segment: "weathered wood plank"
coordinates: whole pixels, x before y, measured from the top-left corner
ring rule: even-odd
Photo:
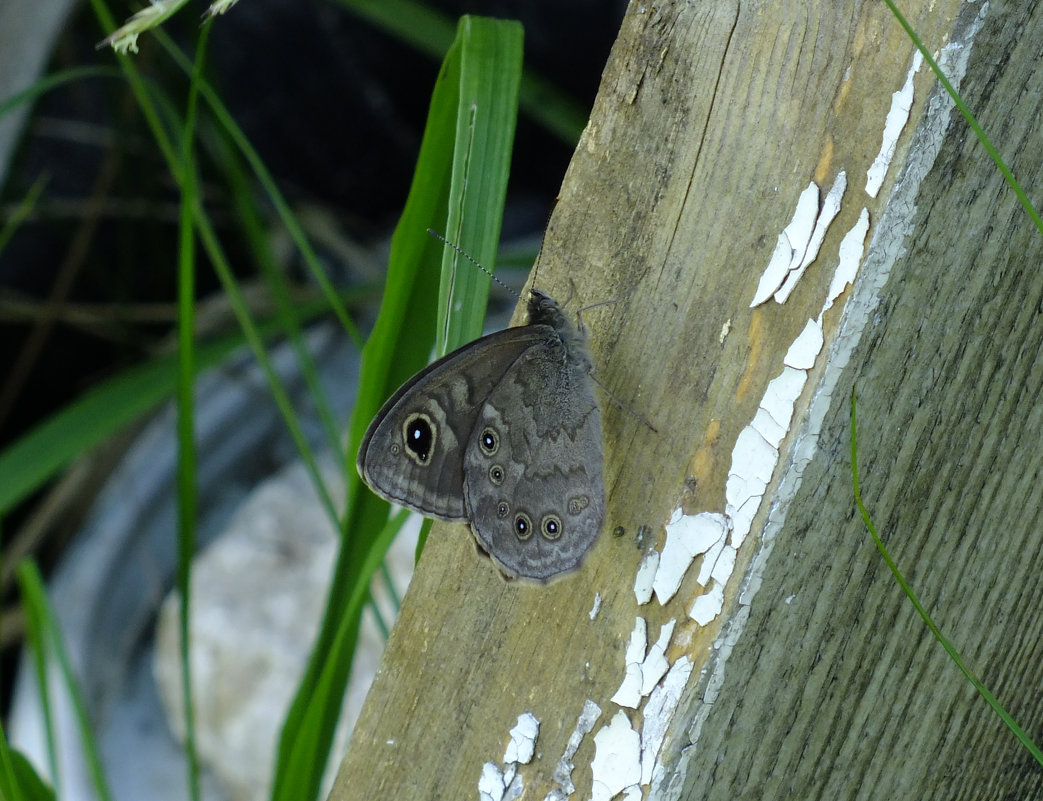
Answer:
[[[646,619],[650,644],[667,621],[677,621],[665,659],[693,667],[679,705],[657,711],[645,697],[624,721],[649,742],[652,721],[667,727],[651,798],[976,798],[1039,793],[1040,776],[941,653],[893,583],[854,513],[849,476],[847,398],[853,380],[860,386],[864,492],[891,547],[933,613],[1031,732],[1041,727],[1040,579],[1040,403],[1043,289],[1040,239],[963,123],[950,115],[925,67],[912,78],[912,112],[878,197],[865,193],[865,175],[878,152],[892,96],[906,82],[915,49],[882,3],[740,3],[632,3],[608,65],[592,118],[567,174],[533,283],[561,299],[575,281],[575,307],[615,297],[620,302],[584,313],[600,380],[627,406],[652,420],[657,432],[605,399],[607,529],[582,571],[547,587],[504,584],[489,565],[477,560],[464,527],[436,526],[402,610],[331,798],[474,798],[485,762],[500,765],[517,716],[529,712],[541,722],[535,761],[518,769],[528,798],[541,799],[562,786],[555,769],[588,699],[602,712],[574,755],[576,798],[590,798],[595,735],[616,715],[626,647],[637,617]],[[1039,54],[1043,15],[1026,3],[909,2],[903,10],[933,53],[947,44],[946,61],[988,129],[1028,183],[1041,172]],[[645,550],[635,546],[635,531],[646,524],[660,552],[671,513],[725,513],[729,472],[743,474],[751,464],[734,452],[797,336],[820,314],[826,343],[809,371],[788,374],[805,383],[768,487],[750,502],[752,531],[739,543],[733,568],[699,586],[697,557],[672,600],[638,605],[632,588]],[[850,184],[820,252],[786,302],[749,307],[762,273],[810,180],[826,191],[843,170]],[[870,224],[866,255],[853,288],[822,313],[844,236],[866,208]],[[694,602],[719,590],[722,611],[703,625],[688,615]]]

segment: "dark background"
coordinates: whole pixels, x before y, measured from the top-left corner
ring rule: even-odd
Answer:
[[[43,95],[33,108],[0,195],[5,221],[41,175],[47,182],[34,211],[0,255],[0,450],[95,384],[154,354],[170,337],[175,318],[178,199],[171,178],[124,80],[90,77]],[[316,0],[244,0],[215,22],[207,53],[207,75],[263,159],[295,211],[321,215],[345,241],[381,251],[406,197],[438,65],[340,6]],[[589,110],[626,5],[618,0],[493,0],[431,3],[452,18],[468,13],[521,20],[525,30],[525,63]],[[518,127],[503,237],[540,233],[544,226],[574,146],[555,137],[522,115]],[[81,4],[67,21],[46,73],[91,65],[116,65],[110,49],[95,49],[103,34],[88,4]],[[201,164],[207,203],[239,276],[247,281],[254,271],[232,219],[223,184],[203,154]],[[179,111],[184,104],[184,80],[148,32],[140,37],[136,63],[150,79],[167,88]],[[33,548],[44,571],[58,559],[89,497],[55,522]],[[189,4],[164,24],[164,30],[190,52],[204,5]],[[3,638],[3,701],[6,708],[18,637],[10,623]],[[9,542],[35,509],[36,498],[0,524],[1,542]],[[219,290],[206,259],[199,260],[198,296],[205,299]],[[336,279],[351,281],[350,271],[319,243],[318,249]],[[5,612],[13,612],[18,598],[9,582],[2,588]],[[114,14],[128,16],[134,9],[112,5]],[[292,275],[297,268],[291,255],[284,268]]]

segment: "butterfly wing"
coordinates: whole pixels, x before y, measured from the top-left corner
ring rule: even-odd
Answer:
[[[450,520],[467,519],[463,493],[464,449],[487,397],[521,355],[539,340],[541,326],[521,326],[500,331],[471,342],[430,365],[408,381],[388,400],[374,419],[364,437],[357,456],[357,468],[365,483],[378,495],[428,516]]]
[[[581,339],[570,330],[571,341],[564,338],[552,326],[530,326],[550,333],[530,346],[504,374],[476,413],[474,431],[464,454],[464,493],[467,513],[478,542],[506,575],[543,581],[577,568],[598,536],[604,518],[603,453],[601,422],[587,355],[571,351],[583,347]]]

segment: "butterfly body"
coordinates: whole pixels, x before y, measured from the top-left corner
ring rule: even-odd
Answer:
[[[603,452],[600,412],[594,393],[591,362],[584,337],[548,295],[533,290],[528,305],[529,324],[500,331],[474,341],[430,365],[401,387],[378,413],[364,438],[356,461],[361,477],[379,495],[428,516],[449,520],[468,520],[478,543],[506,575],[543,581],[577,568],[599,534],[604,515]]]

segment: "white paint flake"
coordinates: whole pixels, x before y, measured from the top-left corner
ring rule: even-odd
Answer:
[[[622,683],[611,700],[620,706],[637,709],[642,698],[650,693],[670,668],[665,655],[677,621],[670,620],[661,627],[658,639],[646,652],[647,634],[647,622],[639,617],[631,634],[625,656],[625,675]]]
[[[820,322],[824,312],[831,308],[836,300],[849,284],[853,283],[864,253],[865,240],[869,227],[869,215],[867,209],[863,208],[857,222],[845,236],[842,241],[839,248],[839,263],[831,281],[827,294],[827,298],[819,317]]]
[[[671,620],[662,626],[659,638],[649,649],[648,653],[641,665],[642,682],[641,689],[642,696],[649,695],[669,669],[669,663],[666,658],[665,653],[673,633],[676,621]]]
[[[484,763],[478,785],[480,801],[502,801],[506,788],[503,771],[493,763]]]
[[[587,699],[562,756],[552,774],[552,779],[558,785],[547,794],[544,801],[563,801],[575,792],[575,787],[572,781],[571,775],[574,765],[572,761],[584,738],[593,728],[601,714],[601,708],[591,700]]]
[[[660,555],[658,551],[652,549],[643,557],[635,579],[634,592],[638,605],[644,605],[650,601],[653,590],[653,586],[660,562]]]
[[[819,215],[819,201],[820,191],[818,185],[812,181],[801,194],[798,199],[793,217],[784,230],[779,234],[775,249],[762,275],[750,307],[753,308],[767,301],[782,285],[790,271],[799,267],[808,248],[816,221]]]
[[[901,89],[893,93],[891,105],[885,120],[880,151],[867,172],[866,193],[871,197],[876,197],[881,187],[895,152],[897,142],[909,118],[913,100],[913,80],[923,61],[922,53],[918,49],[915,53],[904,84]]]
[[[821,324],[813,320],[809,320],[802,332],[791,345],[784,358],[784,365],[799,370],[810,370],[813,366],[818,355],[823,347],[824,341]]]
[[[535,752],[535,745],[539,730],[539,721],[530,713],[524,713],[518,716],[517,723],[510,731],[511,737],[504,755],[503,768],[491,762],[484,763],[478,785],[480,801],[506,801],[520,797],[524,789],[522,778],[517,771],[518,764],[526,764],[530,762]]]
[[[635,708],[639,705],[641,699],[642,677],[641,664],[644,660],[647,641],[647,625],[645,619],[641,617],[637,617],[625,654],[625,673],[623,681],[611,700],[620,706]]]
[[[681,656],[673,664],[662,683],[653,690],[644,709],[641,737],[641,784],[648,785],[652,780],[656,765],[656,761],[669,724],[677,704],[693,670],[693,664],[687,656]]]
[[[677,591],[684,575],[695,557],[706,553],[715,543],[724,541],[728,533],[728,521],[723,514],[706,512],[695,515],[685,515],[680,508],[674,510],[671,519],[666,526],[666,540],[653,583],[654,591],[661,606],[669,601]]]
[[[639,784],[641,777],[640,737],[632,727],[625,713],[621,710],[594,737],[596,753],[591,765],[593,777],[592,786],[592,801],[608,801],[628,788]]]
[[[539,721],[530,713],[524,713],[518,717],[516,726],[510,730],[511,738],[506,749],[503,760],[508,764],[529,764],[535,752],[535,745],[539,732]]]
[[[839,211],[842,199],[847,187],[846,172],[842,171],[837,175],[833,185],[823,200],[806,252],[798,265],[790,269],[782,285],[774,295],[775,301],[780,304],[785,303],[809,265],[816,259],[829,228]]]
[[[723,610],[723,585],[715,585],[709,592],[696,598],[689,612],[689,617],[701,626],[706,626]]]
[[[769,481],[778,457],[778,451],[750,424],[741,431],[733,448],[728,478],[726,482],[726,513],[732,523],[731,542],[738,546],[750,531],[752,520]]]
[[[602,600],[600,593],[595,593],[595,595],[592,607],[589,613],[590,620],[595,620],[601,608]]]

